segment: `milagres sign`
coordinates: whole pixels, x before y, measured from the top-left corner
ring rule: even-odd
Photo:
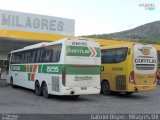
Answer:
[[[0,10],[0,29],[9,30],[27,31],[30,32],[38,32],[43,33],[54,34],[67,35],[74,36],[75,26],[75,21],[71,19],[62,18],[50,16],[39,15],[26,13],[18,12],[8,11],[4,10]]]

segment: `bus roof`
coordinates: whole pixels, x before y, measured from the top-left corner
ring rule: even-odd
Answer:
[[[123,47],[128,47],[136,43],[128,43],[126,44],[119,44],[113,45],[103,46],[101,47],[102,51],[104,49],[112,48]]]
[[[156,45],[145,43],[139,43],[129,42],[131,43],[123,44],[119,44],[106,46],[102,46],[101,48],[102,50],[105,49],[111,48],[124,47],[129,47],[134,45],[137,44],[150,45],[154,46]]]
[[[61,39],[53,42],[44,42],[31,45],[27,46],[23,48],[12,51],[10,53],[20,52],[21,51],[30,50],[35,48],[39,48],[42,47],[56,44],[65,42],[67,40],[76,40],[74,41],[82,40],[94,42],[99,43],[96,41],[92,41],[88,39],[84,38],[63,38],[65,39]]]

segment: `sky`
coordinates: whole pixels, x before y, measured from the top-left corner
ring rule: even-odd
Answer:
[[[46,15],[59,17],[73,19],[75,20],[75,36],[89,35],[94,34],[101,34],[112,33],[130,29],[137,27],[137,26],[145,24],[151,22],[160,20],[160,0],[0,0],[0,9],[5,10],[12,10],[14,11],[30,13]],[[146,5],[146,7],[151,4],[155,6],[153,10],[144,9],[146,8],[142,5]]]

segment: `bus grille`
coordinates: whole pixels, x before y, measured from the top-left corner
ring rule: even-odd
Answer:
[[[125,90],[126,88],[126,76],[124,75],[118,75],[120,76],[116,76],[116,89],[119,90]]]
[[[59,77],[55,76],[53,76],[52,79],[52,90],[58,92],[59,92]]]

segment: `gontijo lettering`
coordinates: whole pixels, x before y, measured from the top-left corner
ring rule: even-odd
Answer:
[[[77,56],[92,57],[100,57],[100,49],[95,47],[91,47],[77,46],[67,46],[67,56]]]
[[[135,63],[156,63],[156,60],[154,59],[135,59]]]
[[[89,49],[74,49],[68,48],[68,51],[66,52],[71,53],[78,53],[76,54],[80,53],[85,54],[89,54],[90,53]]]

